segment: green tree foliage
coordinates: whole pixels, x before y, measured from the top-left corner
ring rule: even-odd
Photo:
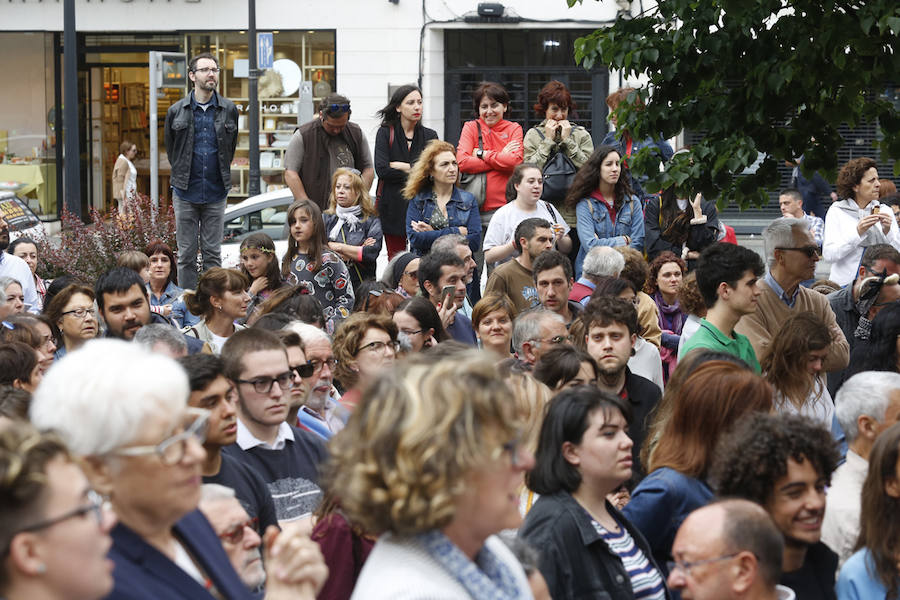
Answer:
[[[632,102],[617,110],[618,123],[638,139],[650,136],[673,137],[683,129],[705,132],[704,140],[693,146],[689,154],[679,155],[659,174],[659,158],[648,149],[635,159],[634,168],[652,175],[647,187],[651,192],[675,184],[684,195],[699,190],[708,198],[737,202],[741,207],[767,202],[766,189],[778,186],[777,164],[804,154],[804,172],[820,171],[833,181],[838,166],[836,153],[843,143],[837,127],[877,121],[884,136],[870,155],[893,164],[895,176],[900,172],[900,114],[881,94],[887,82],[900,80],[900,58],[894,44],[900,34],[900,5],[894,0],[659,0],[659,5],[638,18],[618,19],[611,27],[598,30],[576,41],[575,61],[589,69],[599,63],[630,76],[649,76],[652,97],[644,88],[638,92],[645,107],[636,111]],[[755,175],[737,176],[757,159],[757,150],[766,156]],[[570,7],[584,0],[567,0]]]

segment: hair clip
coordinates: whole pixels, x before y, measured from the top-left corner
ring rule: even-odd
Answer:
[[[275,254],[275,251],[264,247],[245,247],[240,249],[240,254],[243,255],[250,250],[256,250],[265,254]]]

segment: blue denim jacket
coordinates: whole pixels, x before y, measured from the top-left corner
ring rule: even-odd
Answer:
[[[451,198],[447,205],[448,227],[442,230],[422,232],[415,232],[411,225],[412,221],[429,221],[437,205],[432,200],[432,192],[431,188],[424,189],[409,202],[406,218],[406,230],[410,243],[410,250],[418,256],[423,256],[428,253],[433,242],[438,238],[446,234],[459,233],[459,227],[465,227],[467,231],[467,237],[469,245],[473,253],[479,250],[481,242],[481,219],[478,207],[477,201],[473,195],[454,186]]]
[[[195,325],[201,320],[201,316],[194,315],[187,310],[183,298],[184,290],[173,283],[169,282],[160,298],[155,297],[148,283],[147,288],[151,306],[163,306],[168,304],[172,304],[172,312],[169,318],[177,324],[179,328]]]
[[[583,260],[589,250],[597,246],[622,246],[626,245],[625,234],[631,238],[630,247],[643,251],[645,232],[642,202],[635,196],[631,196],[618,211],[615,223],[611,222],[607,208],[603,203],[593,197],[581,198],[576,207],[577,231],[581,245],[577,256],[575,265],[576,277],[580,277]]]

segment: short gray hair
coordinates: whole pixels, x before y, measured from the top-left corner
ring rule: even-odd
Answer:
[[[294,321],[283,330],[291,331],[299,335],[302,341],[304,346],[306,346],[317,341],[325,340],[331,343],[331,339],[326,332],[319,328],[300,321]]]
[[[31,422],[40,429],[55,429],[75,454],[81,456],[102,455],[132,443],[145,430],[147,419],[161,415],[178,415],[186,406],[190,391],[187,374],[177,362],[161,354],[150,352],[140,345],[114,339],[98,339],[87,342],[82,348],[67,354],[47,372],[35,393],[29,412]]]
[[[201,486],[201,496],[200,503],[221,501],[236,498],[235,490],[224,485],[213,483],[206,483]]]
[[[613,248],[608,246],[597,246],[588,252],[583,262],[582,271],[584,275],[597,278],[604,277],[611,277],[618,278],[625,267],[625,261],[624,256]]]
[[[854,441],[859,437],[858,424],[858,416],[867,415],[882,422],[890,399],[891,391],[900,390],[900,373],[885,371],[867,371],[856,374],[845,381],[838,391],[835,398],[835,411],[836,417],[846,437],[848,444]]]
[[[809,224],[804,220],[791,217],[781,217],[771,222],[762,232],[764,244],[767,266],[771,268],[775,261],[774,254],[776,248],[793,247],[793,228],[799,228],[804,231],[809,231]]]
[[[565,322],[562,316],[555,312],[542,308],[536,308],[520,314],[519,313],[514,322],[512,337],[512,344],[515,352],[521,354],[523,351],[523,344],[528,341],[532,341],[541,337],[541,326],[544,321],[550,319],[555,319],[564,324]]]
[[[460,234],[452,233],[441,236],[434,241],[431,247],[431,251],[438,250],[444,250],[456,253],[456,247],[461,245],[468,246],[468,238]]]
[[[0,301],[0,305],[4,305],[6,302],[6,298],[5,291],[11,284],[15,283],[22,286],[21,282],[17,279],[13,277],[9,276],[2,276],[0,279],[0,291],[3,291],[2,297],[2,301]]]
[[[164,323],[151,323],[140,328],[133,338],[133,343],[139,344],[151,351],[157,343],[161,343],[168,347],[174,353],[178,354],[187,352],[187,343],[183,334],[178,330],[171,326]]]

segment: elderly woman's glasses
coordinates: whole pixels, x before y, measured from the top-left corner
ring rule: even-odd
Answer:
[[[96,520],[98,525],[102,524],[104,499],[99,494],[90,489],[87,494],[88,498],[88,503],[58,516],[40,521],[17,530],[17,533],[32,532],[47,528],[70,519],[92,513]]]
[[[244,537],[246,528],[256,530],[258,522],[258,518],[251,518],[243,522],[238,523],[230,527],[218,535],[221,540],[233,544],[237,544],[241,543]]]
[[[63,316],[71,314],[77,318],[83,320],[89,315],[96,318],[96,310],[92,308],[78,308],[71,310],[62,312],[61,315]]]
[[[188,441],[192,439],[199,444],[205,442],[210,411],[205,409],[189,407],[186,411],[179,427],[180,431],[155,446],[135,446],[122,448],[112,451],[110,454],[124,456],[140,456],[157,454],[165,465],[171,466],[180,462],[185,456]]]
[[[399,342],[393,341],[386,342],[380,341],[375,341],[361,347],[358,351],[357,355],[362,352],[367,350],[377,354],[383,354],[390,348],[395,353],[399,351],[400,346]]]
[[[264,394],[268,394],[271,390],[274,383],[277,382],[282,391],[286,391],[292,388],[294,375],[293,371],[288,371],[275,377],[263,376],[248,380],[238,379],[236,383],[250,384],[257,393]]]

